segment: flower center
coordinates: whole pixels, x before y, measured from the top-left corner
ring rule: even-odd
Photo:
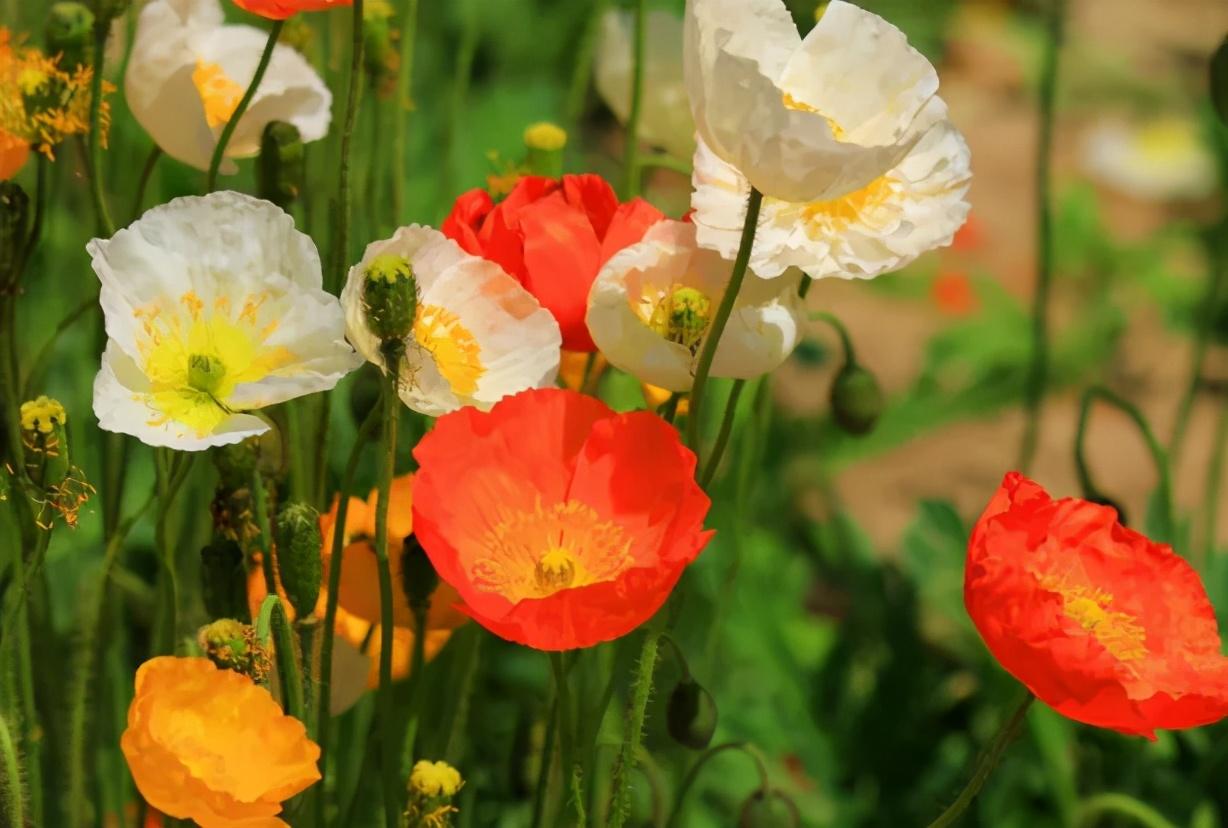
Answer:
[[[215,394],[220,387],[225,377],[226,369],[220,358],[210,354],[200,354],[194,353],[189,355],[188,362],[188,385],[192,388],[210,395]]]
[[[883,175],[862,188],[834,199],[806,203],[795,206],[807,232],[812,238],[841,233],[852,223],[866,220],[867,214],[889,202],[899,189],[899,182],[889,175]]]
[[[1058,593],[1063,598],[1063,613],[1094,638],[1117,660],[1127,662],[1141,660],[1147,655],[1145,630],[1131,614],[1111,609],[1113,598],[1111,594],[1095,588],[1067,584],[1051,578],[1040,579],[1042,588]]]
[[[711,300],[701,291],[695,288],[678,284],[665,288],[643,285],[638,300],[633,300],[632,308],[642,322],[659,335],[671,342],[682,345],[693,353],[698,349],[711,321]]]
[[[414,337],[418,344],[431,355],[441,376],[445,379],[454,393],[463,397],[470,396],[476,391],[479,379],[485,374],[486,368],[481,359],[481,348],[471,331],[464,327],[456,314],[438,305],[419,305],[413,329]]]
[[[216,129],[226,124],[234,113],[244,93],[244,88],[227,76],[220,65],[199,59],[191,77],[202,102],[207,123],[211,129]]]
[[[566,589],[579,588],[615,579],[633,564],[630,540],[620,525],[602,519],[594,509],[580,502],[564,501],[547,506],[539,502],[531,511],[517,511],[499,516],[498,523],[483,536],[467,563],[473,583],[481,590],[499,594],[512,602],[544,598]]]
[[[795,98],[788,92],[783,92],[782,99],[785,107],[792,110],[818,114],[822,114],[820,110],[804,102],[800,101]],[[847,133],[835,120],[827,116],[823,116],[832,132],[834,138],[838,141],[845,141]]]

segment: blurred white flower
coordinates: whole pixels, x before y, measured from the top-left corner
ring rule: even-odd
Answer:
[[[679,159],[689,159],[695,148],[695,127],[688,104],[682,57],[683,18],[664,10],[649,10],[646,20],[644,84],[639,137],[646,143],[663,148],[668,153]],[[632,60],[634,19],[630,12],[611,10],[604,15],[595,66],[595,81],[597,90],[618,119],[625,124],[629,118],[633,64]]]
[[[762,194],[791,202],[827,201],[866,187],[899,164],[923,135],[946,116],[946,106],[937,96],[938,76],[926,58],[909,45],[902,32],[877,16],[841,0],[832,1],[813,30],[803,41],[783,0],[687,0],[684,52],[686,82],[698,134],[716,156],[739,170]]]
[[[1197,119],[1166,117],[1143,123],[1130,124],[1120,121],[1108,121],[1098,124],[1085,138],[1082,156],[1083,169],[1093,178],[1132,197],[1151,201],[1192,200],[1210,196],[1217,186],[1217,170],[1215,158],[1203,139]]]
[[[268,38],[268,32],[248,25],[226,25],[220,0],[152,0],[141,11],[125,80],[126,98],[135,118],[168,155],[198,169],[207,169],[217,140],[250,83]],[[264,127],[274,119],[296,125],[306,143],[325,136],[330,122],[331,92],[309,63],[295,49],[279,44],[253,101],[238,124],[225,152],[228,159],[256,156]],[[227,160],[220,171],[231,174],[237,167]]]
[[[294,229],[293,219],[273,204],[231,191],[179,199],[151,210],[109,240],[92,240],[87,248],[102,286],[100,295],[108,341],[94,389],[94,410],[102,429],[129,434],[150,445],[194,451],[229,443],[268,431],[268,423],[249,412],[331,387],[363,361],[344,340],[344,317],[338,300],[323,290],[320,258],[310,238]]]
[[[796,266],[811,277],[869,278],[904,267],[927,250],[948,245],[968,215],[969,205],[965,199],[971,178],[969,150],[963,138],[948,120],[932,128],[897,166],[859,190],[832,199],[798,203],[764,198],[750,265],[763,278],[773,278]],[[749,182],[702,143],[695,154],[692,203],[698,242],[732,260],[738,251],[749,191]]]
[[[552,314],[499,265],[463,251],[457,244],[432,228],[413,225],[399,229],[391,239],[369,244],[360,263],[351,268],[341,296],[349,340],[368,361],[384,368],[379,338],[369,329],[363,293],[369,267],[378,259],[397,259],[409,266],[416,291],[416,314],[398,373],[399,396],[410,409],[435,417],[468,405],[487,410],[502,398],[530,388],[552,386],[558,371],[561,349],[561,332]]]
[[[647,383],[674,391],[689,390],[693,381],[695,364],[731,274],[731,264],[717,253],[696,246],[695,227],[685,222],[663,221],[651,228],[642,241],[617,253],[600,272],[590,294],[587,321],[594,342],[610,363]],[[782,364],[800,340],[803,309],[797,291],[800,277],[765,280],[748,273],[714,356],[710,376],[748,379],[769,372]]]

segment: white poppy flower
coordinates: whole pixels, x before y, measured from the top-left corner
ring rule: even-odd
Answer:
[[[1097,125],[1084,141],[1083,169],[1097,180],[1135,198],[1150,201],[1198,199],[1209,197],[1216,189],[1217,171],[1215,157],[1207,146],[1197,121],[1189,118],[1167,117],[1140,124],[1129,124],[1119,121],[1108,121]]]
[[[248,25],[226,25],[220,0],[151,0],[141,11],[125,80],[126,99],[136,119],[168,156],[199,169],[208,169],[217,140],[251,82],[268,38],[268,32]],[[240,120],[226,150],[227,159],[256,156],[264,127],[273,120],[287,121],[297,127],[306,143],[325,136],[330,122],[331,92],[306,59],[292,48],[278,44],[251,105]],[[221,172],[232,173],[237,169],[231,161],[224,162]]]
[[[129,434],[150,445],[193,451],[234,442],[269,430],[267,422],[249,412],[302,395],[329,389],[362,361],[344,340],[344,319],[338,300],[323,290],[320,260],[312,240],[294,229],[293,219],[273,204],[234,192],[218,192],[205,197],[184,197],[153,209],[109,240],[95,239],[86,246],[101,284],[100,296],[108,341],[94,389],[94,410],[102,429]]]
[[[648,144],[661,147],[672,156],[684,160],[690,158],[695,148],[695,127],[688,104],[682,58],[683,20],[677,14],[657,9],[648,12],[645,23],[646,29],[644,84],[639,137]],[[595,64],[595,84],[599,93],[619,120],[625,124],[630,115],[633,60],[634,17],[630,12],[609,9],[603,17],[601,34]]]
[[[696,246],[695,227],[685,222],[662,221],[649,230],[642,241],[619,252],[602,268],[590,292],[587,321],[594,342],[610,363],[647,383],[674,391],[690,390],[696,365],[709,327],[729,281],[733,265],[715,252]],[[779,367],[800,341],[803,310],[797,291],[800,277],[765,281],[748,271],[711,365],[711,377],[750,379]]]
[[[408,408],[435,417],[468,405],[487,410],[505,396],[554,383],[560,362],[561,332],[552,314],[497,264],[464,252],[457,244],[432,228],[413,225],[399,229],[391,239],[369,244],[360,263],[351,268],[341,296],[349,340],[369,362],[385,367],[379,339],[368,326],[364,290],[369,268],[391,261],[409,265],[416,293],[416,312],[398,375],[398,394]]]
[[[841,0],[833,0],[814,29],[802,40],[782,0],[687,0],[684,46],[686,81],[698,134],[718,157],[737,168],[762,194],[792,202],[828,200],[863,188],[899,164],[915,143],[946,114],[945,104],[937,97],[938,77],[928,60],[908,44],[904,34],[881,18]]]
[[[752,269],[763,278],[774,278],[793,266],[813,277],[869,278],[902,268],[928,250],[949,245],[968,215],[967,193],[971,176],[969,151],[964,139],[948,120],[930,130],[899,165],[861,189],[832,199],[799,203],[764,197],[750,262]],[[692,204],[699,243],[733,259],[739,248],[750,186],[746,179],[702,143],[695,154]]]

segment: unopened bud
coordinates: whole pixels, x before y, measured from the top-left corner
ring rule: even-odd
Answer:
[[[277,561],[279,574],[288,599],[298,618],[307,618],[314,610],[319,594],[322,575],[322,541],[317,510],[307,504],[290,502],[283,506],[277,516]]]
[[[412,330],[417,310],[417,287],[411,263],[404,257],[393,253],[376,256],[367,266],[363,286],[363,300],[368,326],[374,335],[384,341],[404,339]]]
[[[201,578],[203,603],[210,618],[236,618],[246,621],[250,616],[246,590],[247,586],[243,552],[236,541],[219,535],[201,550]]]
[[[48,52],[53,55],[57,54],[61,55],[60,67],[71,71],[79,66],[92,63],[92,39],[95,16],[88,6],[80,2],[54,2],[51,7],[45,25],[44,34]]]
[[[201,628],[197,635],[198,644],[207,657],[219,667],[237,672],[250,678],[257,683],[263,683],[268,680],[271,668],[271,658],[268,649],[260,643],[254,627],[232,619],[220,619]]]
[[[262,134],[260,152],[256,170],[259,196],[275,204],[286,210],[300,195],[305,177],[305,150],[299,129],[291,123],[280,121],[273,121],[267,124]]]
[[[531,173],[541,176],[557,178],[563,174],[563,155],[568,139],[566,131],[554,123],[540,122],[531,125],[525,130],[523,138],[527,153],[526,164]]]
[[[744,803],[739,814],[738,828],[797,828],[801,823],[797,807],[788,796],[776,789],[765,790],[761,788],[753,793]]]
[[[16,278],[17,270],[23,258],[29,232],[29,197],[19,185],[11,181],[0,181],[0,289],[4,288],[9,281]]]
[[[673,739],[686,747],[696,750],[702,750],[710,744],[717,724],[718,713],[714,699],[706,689],[691,678],[687,677],[680,680],[670,694],[667,704],[667,729]]]
[[[20,408],[20,416],[23,446],[25,450],[25,464],[27,475],[38,486],[45,489],[57,486],[68,477],[71,466],[69,459],[66,426],[67,415],[63,407],[57,400],[41,395],[36,399],[23,403]]]
[[[883,409],[884,396],[874,374],[855,363],[846,363],[834,380],[831,388],[830,401],[834,418],[842,429],[852,435],[864,435],[873,429]]]
[[[649,327],[667,340],[684,346],[693,354],[697,352],[711,321],[711,301],[704,293],[693,287],[677,286],[654,310],[649,321]]]
[[[405,539],[402,549],[402,587],[411,609],[423,611],[429,609],[432,596],[438,586],[439,578],[429,558],[415,536],[411,534]]]

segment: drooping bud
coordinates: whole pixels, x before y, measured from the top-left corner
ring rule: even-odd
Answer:
[[[854,362],[847,362],[837,375],[831,387],[830,400],[833,415],[838,425],[847,433],[860,436],[870,432],[874,427],[883,409],[884,395],[873,373]]]
[[[51,7],[45,24],[44,35],[48,53],[52,55],[61,54],[60,66],[65,69],[72,70],[81,65],[88,65],[92,62],[94,14],[83,2],[54,2]]]
[[[201,550],[201,574],[202,596],[206,611],[211,618],[237,618],[246,622],[250,617],[250,610],[247,602],[246,581],[243,552],[235,540],[218,535]]]
[[[372,88],[380,98],[386,99],[396,91],[400,58],[397,42],[398,34],[392,26],[393,8],[386,0],[368,0],[363,9],[364,62]]]
[[[668,699],[667,706],[667,729],[673,739],[686,747],[696,750],[706,749],[711,741],[718,721],[718,711],[714,700],[709,692],[692,678],[684,677],[675,686]]]
[[[651,329],[671,342],[683,345],[693,354],[697,352],[711,321],[711,300],[695,287],[675,286],[670,294],[654,308],[648,324]]]
[[[259,196],[286,210],[300,195],[305,177],[305,150],[299,129],[291,123],[280,121],[271,121],[262,132],[260,153],[256,168]]]
[[[532,174],[553,178],[557,178],[563,174],[563,155],[568,139],[567,132],[556,124],[549,122],[538,122],[526,128],[523,138],[527,152],[526,165]]]
[[[363,300],[367,324],[374,335],[384,341],[404,339],[412,330],[417,310],[417,288],[412,266],[405,257],[393,254],[384,254],[374,258],[367,267],[363,287]]]
[[[740,811],[738,828],[797,828],[801,823],[800,816],[797,807],[789,797],[777,789],[766,789],[760,788],[745,801]]]
[[[415,536],[411,534],[403,541],[402,554],[402,586],[411,609],[424,612],[429,609],[432,596],[438,585],[439,578],[429,558]]]
[[[69,459],[66,426],[67,416],[63,407],[57,400],[41,395],[36,399],[23,403],[20,408],[20,416],[23,446],[25,450],[25,466],[27,475],[35,485],[45,489],[59,485],[68,476],[71,466]]]
[[[277,563],[281,581],[290,603],[298,618],[305,618],[311,615],[316,605],[320,590],[322,575],[322,541],[318,511],[307,504],[291,502],[283,506],[277,516]]]
[[[29,197],[19,185],[11,181],[0,181],[0,289],[16,278],[18,268],[22,261],[29,232]]]
[[[271,657],[267,648],[260,643],[254,627],[232,619],[220,619],[199,629],[197,639],[201,650],[220,668],[232,670],[248,677],[258,683],[264,683],[268,680],[271,669]]]
[[[1210,82],[1209,86],[1212,103],[1222,123],[1228,127],[1228,35],[1213,54],[1210,63]]]

